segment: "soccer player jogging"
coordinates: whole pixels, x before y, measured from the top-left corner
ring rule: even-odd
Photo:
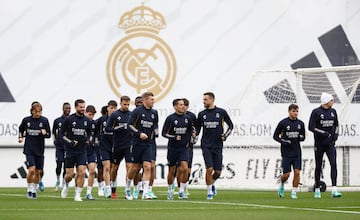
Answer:
[[[212,200],[213,196],[217,194],[214,182],[221,176],[223,155],[222,154],[223,147],[223,143],[227,138],[230,134],[233,128],[233,124],[227,112],[223,109],[218,107],[214,105],[215,97],[214,93],[210,92],[203,93],[203,102],[205,110],[199,112],[196,125],[197,135],[203,127],[203,132],[201,140],[201,147],[206,167],[207,199]],[[226,123],[228,128],[224,132],[224,122]]]
[[[162,132],[162,136],[169,139],[168,142],[168,151],[167,155],[169,167],[169,170],[167,178],[168,184],[168,194],[167,199],[172,201],[173,197],[173,192],[172,187],[174,180],[175,172],[177,168],[176,166],[178,163],[178,174],[180,182],[180,187],[178,197],[180,199],[189,199],[185,192],[185,188],[188,176],[188,164],[189,156],[187,148],[192,134],[194,132],[193,136],[196,136],[191,119],[185,114],[185,108],[183,99],[173,99],[173,105],[175,112],[167,117],[164,123]]]
[[[52,132],[54,140],[54,144],[56,149],[55,158],[56,156],[56,175],[57,179],[56,180],[55,189],[53,190],[58,191],[60,188],[60,177],[61,171],[63,168],[63,173],[62,177],[64,178],[65,174],[64,158],[65,154],[65,148],[63,139],[60,136],[60,132],[61,128],[64,123],[65,119],[69,116],[71,111],[71,107],[69,103],[65,102],[62,107],[63,113],[60,117],[56,118],[53,123]],[[61,185],[64,185],[64,180],[63,178],[63,184]]]
[[[26,163],[28,171],[26,179],[27,179],[27,197],[30,199],[36,199],[37,197],[36,191],[40,178],[40,171],[43,170],[44,162],[44,158],[45,138],[51,138],[51,132],[48,120],[46,117],[42,116],[42,105],[37,102],[32,104],[30,112],[31,112],[31,116],[25,117],[22,121],[19,127],[19,135],[18,142],[22,143],[24,137],[25,140],[23,152],[26,157]]]
[[[288,112],[289,116],[279,122],[273,135],[273,139],[281,144],[282,168],[283,173],[280,178],[280,185],[278,193],[279,197],[284,197],[284,184],[289,177],[291,170],[291,165],[294,170],[293,185],[292,183],[293,188],[291,194],[291,198],[297,199],[297,189],[299,184],[300,178],[300,172],[302,164],[301,149],[300,142],[305,140],[305,130],[304,123],[298,119],[298,107],[295,103],[288,106]]]
[[[101,160],[101,156],[100,147],[98,147],[97,150],[97,167],[98,173],[97,172],[98,187],[98,196],[104,196],[104,192],[105,184],[103,176],[103,165]],[[102,106],[101,111],[101,115],[103,116],[107,114],[107,104],[106,106]],[[96,120],[96,125],[98,125],[98,120]],[[99,131],[97,131],[98,134]],[[96,129],[98,130],[98,128]]]
[[[65,180],[65,184],[61,192],[61,197],[66,198],[68,194],[69,188],[69,183],[72,179],[74,175],[74,167],[76,166],[75,190],[75,194],[74,201],[78,202],[82,202],[81,194],[85,179],[85,174],[87,163],[87,145],[90,141],[91,133],[91,121],[84,115],[85,109],[85,101],[81,99],[77,99],[75,102],[75,108],[76,112],[67,117],[60,131],[60,135],[63,139],[65,143],[65,165],[66,169]]]
[[[151,168],[151,161],[153,157],[153,140],[152,136],[154,135],[155,131],[158,127],[158,120],[156,111],[153,108],[154,102],[155,102],[153,93],[149,92],[142,93],[143,106],[137,107],[132,113],[129,120],[128,125],[133,133],[133,145],[131,149],[131,165],[128,174],[128,180],[126,186],[126,198],[129,200],[133,199],[130,188],[134,177],[139,171],[142,165],[144,170],[143,175],[144,189],[142,199],[153,199],[149,193],[149,184]]]
[[[120,99],[120,109],[113,112],[108,120],[105,130],[107,132],[113,132],[113,145],[111,163],[111,170],[110,172],[111,176],[110,180],[111,190],[112,191],[111,196],[114,200],[117,196],[116,192],[117,182],[117,175],[120,162],[125,158],[126,166],[125,164],[126,170],[127,175],[130,165],[130,152],[131,142],[132,136],[127,124],[129,120],[131,112],[129,110],[130,102],[130,98],[127,96],[122,96]]]
[[[313,110],[310,117],[309,124],[309,130],[313,132],[314,136],[315,144],[314,148],[315,154],[315,160],[316,164],[315,169],[315,191],[314,198],[321,198],[320,187],[320,178],[324,153],[326,153],[330,163],[331,169],[331,176],[332,186],[331,197],[341,197],[341,193],[337,189],[337,172],[336,155],[336,151],[335,142],[337,141],[339,129],[338,126],[339,126],[337,114],[336,110],[332,107],[334,103],[333,96],[327,93],[322,93],[321,98],[321,106]]]
[[[112,157],[113,139],[113,132],[107,132],[105,129],[106,125],[107,127],[107,122],[111,114],[116,110],[117,106],[117,105],[116,101],[112,100],[110,100],[107,105],[107,114],[100,117],[97,121],[97,126],[99,130],[100,152],[100,157],[102,162],[103,168],[103,176],[105,183],[104,192],[104,196],[107,198],[111,198],[110,173],[111,166],[110,161]]]
[[[85,112],[85,116],[90,120],[91,124],[91,136],[89,140],[89,143],[86,144],[87,148],[87,167],[89,172],[88,179],[88,184],[86,194],[86,199],[90,200],[94,200],[95,199],[92,195],[92,190],[96,174],[97,158],[97,154],[99,143],[97,135],[96,122],[94,121],[94,117],[96,113],[96,108],[92,105],[88,105],[86,108]]]

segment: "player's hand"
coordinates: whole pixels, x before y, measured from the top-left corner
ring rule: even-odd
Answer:
[[[21,137],[18,138],[18,143],[22,143],[23,142],[23,138]]]
[[[176,138],[177,141],[180,141],[181,140],[181,136],[179,135],[177,135]]]
[[[282,144],[287,145],[291,145],[291,141],[289,140],[281,139]]]
[[[79,141],[73,140],[70,142],[70,146],[72,146],[74,148],[77,146],[78,142]]]
[[[196,144],[196,143],[198,140],[198,136],[192,136],[190,140],[191,145],[192,144]]]
[[[41,133],[42,135],[46,135],[46,133],[47,133],[45,129],[41,129]]]
[[[227,137],[223,134],[221,134],[221,138],[223,142],[226,141]]]
[[[144,133],[140,133],[140,139],[145,140],[149,139],[148,138],[148,135]]]

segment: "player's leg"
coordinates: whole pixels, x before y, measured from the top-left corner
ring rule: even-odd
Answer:
[[[79,202],[81,202],[82,201],[81,196],[81,194],[85,180],[85,177],[86,165],[82,164],[81,165],[79,164],[76,169],[76,173],[77,177],[76,181],[75,194],[74,201]]]
[[[326,154],[330,163],[331,171],[331,175],[332,187],[331,196],[336,198],[337,197],[341,197],[342,194],[337,190],[337,170],[336,153],[336,147],[333,145],[327,149]]]
[[[151,194],[152,199],[157,199],[157,197],[152,190],[154,182],[156,175],[156,144],[152,144],[152,152],[151,167],[150,174],[149,185],[149,189],[148,189],[150,196]]]
[[[98,189],[98,196],[104,196],[104,187],[105,185],[103,177],[103,168],[101,156],[99,147],[96,152],[97,156],[97,166],[98,174],[97,172]]]
[[[110,152],[109,152],[105,150],[101,150],[102,163],[103,167],[103,176],[105,184],[104,192],[104,196],[107,198],[111,198],[111,194],[110,179]]]
[[[213,160],[210,149],[208,148],[202,148],[202,152],[206,168],[205,179],[207,187],[207,199],[209,199],[209,200],[213,199],[214,193],[213,195],[212,186],[213,180],[212,178],[214,170],[214,165]]]
[[[36,197],[36,193],[35,174],[36,166],[35,162],[35,158],[33,155],[27,154],[26,155],[26,163],[28,171],[26,178],[27,182],[27,198],[32,199],[33,199],[34,192]]]
[[[96,152],[95,153],[94,151],[87,155],[88,159],[88,163],[87,166],[89,174],[88,179],[88,185],[87,187],[86,198],[90,200],[94,200],[94,198],[92,195],[92,190],[96,174],[97,159]]]
[[[151,173],[151,161],[147,160],[148,161],[144,160],[142,165],[143,167],[143,175],[142,179],[144,184],[143,195],[142,199],[152,199],[152,197],[149,193],[149,185]]]
[[[168,189],[167,199],[169,200],[173,200],[174,188],[174,182],[176,174],[177,166],[177,161],[176,152],[174,149],[170,148],[169,147],[167,152],[168,168],[168,173],[167,177]]]
[[[193,148],[191,147],[187,149],[188,151],[188,158],[189,156],[188,165],[188,174],[186,184],[185,191],[188,196],[190,195],[189,191],[188,190],[188,186],[190,179],[192,166],[193,156]]]
[[[320,177],[322,169],[322,163],[324,152],[322,148],[319,148],[319,146],[316,146],[315,149],[315,192],[314,197],[317,198],[321,198],[320,187]]]
[[[221,175],[223,158],[222,152],[222,148],[217,148],[212,150],[213,165],[214,171],[212,177],[212,189],[213,195],[216,195],[217,193],[215,186],[215,182],[220,176]]]
[[[291,162],[292,162],[291,158],[286,157],[282,157],[282,161],[281,165],[282,169],[282,175],[280,177],[280,184],[278,192],[278,195],[281,199],[284,195],[284,183],[288,180],[291,170]]]
[[[41,192],[44,192],[45,191],[45,187],[43,182],[42,179],[44,175],[44,171],[43,169],[39,169],[38,173],[39,175],[39,177],[38,186]]]
[[[187,160],[181,160],[179,164],[178,170],[179,172],[179,178],[180,184],[179,193],[178,195],[179,199],[188,199],[187,194],[186,196],[185,190],[188,174],[188,164]]]
[[[298,187],[300,180],[300,172],[302,165],[302,160],[301,156],[297,156],[299,157],[294,158],[292,162],[292,163],[294,170],[294,175],[292,185],[293,186],[291,194],[291,198],[295,199],[299,198],[297,196]]]
[[[74,175],[75,157],[74,155],[67,155],[67,156],[65,159],[65,168],[66,170],[64,178],[65,183],[62,189],[61,194],[61,198],[66,198],[68,194],[69,188],[69,183],[72,179]]]
[[[167,180],[168,186],[168,190],[167,199],[169,200],[173,200],[173,192],[174,194],[173,187],[174,179],[175,179],[174,177],[176,169],[176,165],[170,165],[170,164],[169,162],[168,171]]]

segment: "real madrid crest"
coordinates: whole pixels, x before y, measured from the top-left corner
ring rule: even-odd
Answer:
[[[171,49],[165,41],[159,37],[159,31],[167,26],[164,17],[158,12],[157,12],[143,4],[123,14],[119,21],[119,27],[125,30],[126,36],[119,40],[110,52],[107,63],[107,78],[112,91],[119,97],[126,93],[136,95],[140,95],[144,92],[149,91],[153,92],[157,100],[162,100],[171,89],[175,81],[176,75],[176,61],[173,53]]]

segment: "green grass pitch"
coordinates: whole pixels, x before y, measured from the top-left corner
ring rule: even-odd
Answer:
[[[64,199],[60,198],[60,192],[54,192],[53,189],[48,187],[44,192],[39,192],[37,200],[31,200],[26,198],[26,188],[0,188],[0,220],[23,219],[49,220],[94,219],[121,219],[134,220],[138,219],[159,220],[174,220],[181,219],[186,220],[190,219],[203,220],[229,220],[233,219],[240,220],[249,219],[253,220],[262,219],[270,220],[275,219],[284,219],[288,220],[305,219],[327,220],[338,219],[360,219],[360,192],[344,192],[342,198],[331,198],[329,192],[322,193],[322,199],[313,199],[313,193],[307,192],[302,192],[298,193],[299,199],[295,200],[291,199],[288,191],[283,198],[278,198],[277,192],[260,191],[218,190],[218,195],[214,197],[214,200],[206,200],[206,190],[190,189],[191,194],[189,200],[184,201],[180,200],[175,196],[173,201],[166,200],[166,188],[163,187],[155,188],[154,191],[160,198],[156,200],[139,200],[127,201],[122,197],[123,193],[123,188],[118,187],[118,199],[114,200],[96,197],[95,201],[73,202],[74,191],[71,187],[68,198]]]

